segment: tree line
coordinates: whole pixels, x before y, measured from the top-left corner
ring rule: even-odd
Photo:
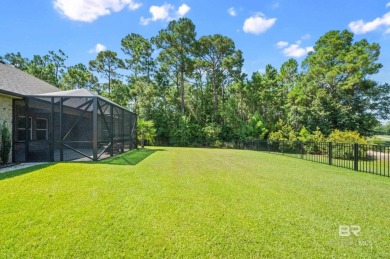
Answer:
[[[304,129],[310,133],[319,132],[328,137],[333,130],[356,131],[365,136],[373,134],[374,128],[380,125],[379,119],[388,119],[390,86],[386,83],[380,83],[370,79],[382,66],[378,61],[380,46],[376,43],[370,43],[366,40],[354,41],[352,33],[346,30],[340,31],[329,31],[319,38],[313,49],[300,64],[294,59],[289,59],[278,68],[268,64],[264,73],[254,72],[250,77],[243,72],[244,59],[242,51],[236,48],[234,41],[228,37],[217,34],[198,37],[194,23],[188,18],[170,21],[167,26],[150,39],[134,33],[125,36],[121,41],[121,48],[124,59],[119,58],[118,53],[108,50],[99,52],[96,57],[87,64],[65,65],[67,56],[61,49],[57,52],[49,51],[45,56],[35,55],[30,60],[19,53],[8,53],[0,58],[4,62],[12,65],[64,90],[84,88],[92,90],[137,113],[141,119],[153,121],[156,129],[156,144],[162,144],[184,146],[217,146],[224,142],[247,139],[264,139],[284,135],[276,133],[288,129],[296,135]],[[288,139],[291,134],[287,133],[283,138]]]

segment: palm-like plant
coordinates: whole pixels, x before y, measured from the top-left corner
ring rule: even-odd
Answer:
[[[144,148],[144,146],[145,140],[149,142],[151,144],[153,144],[155,136],[156,136],[156,130],[154,127],[154,122],[151,120],[139,119],[137,123],[137,131],[138,141],[139,139],[141,143],[141,147]]]

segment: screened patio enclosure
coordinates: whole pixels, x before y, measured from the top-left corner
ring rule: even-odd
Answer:
[[[18,100],[14,100],[14,128],[13,153],[15,162],[57,161],[83,160],[97,160],[118,154],[136,148],[136,125],[137,115],[121,107],[107,99],[85,89],[77,90],[64,91],[31,96]]]

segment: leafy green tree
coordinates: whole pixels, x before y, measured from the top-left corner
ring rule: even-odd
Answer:
[[[260,114],[263,114],[262,103],[264,101],[263,96],[262,90],[263,86],[263,76],[258,72],[254,72],[249,80],[243,85],[243,89],[241,89],[243,91],[235,91],[237,96],[237,93],[241,98],[241,102],[245,104],[246,108],[246,113],[249,114],[255,114],[256,112],[260,112]]]
[[[48,57],[50,62],[50,65],[54,67],[54,70],[55,86],[60,87],[61,78],[66,68],[65,62],[68,57],[60,48],[57,53],[53,51],[49,51]]]
[[[155,62],[152,56],[154,50],[150,41],[144,38],[138,34],[132,33],[124,37],[121,41],[122,51],[129,57],[125,60],[126,68],[132,71],[132,77],[137,79],[140,77],[145,77],[149,82],[155,70]]]
[[[180,18],[178,21],[174,20],[170,21],[167,28],[159,31],[158,35],[152,38],[152,42],[161,50],[158,59],[163,65],[161,66],[165,67],[165,71],[172,71],[176,78],[174,81],[180,93],[181,112],[184,113],[185,107],[185,87],[186,75],[192,74],[193,66],[193,62],[192,58],[196,35],[195,26],[191,20],[187,18]]]
[[[266,126],[270,131],[274,131],[275,126],[279,119],[285,120],[282,100],[280,98],[282,95],[281,91],[283,91],[279,83],[278,79],[278,73],[277,69],[270,65],[267,65],[265,71],[263,75],[256,71],[252,76],[252,81],[248,82],[251,91],[247,91],[246,96],[251,100],[250,102],[260,114],[262,117]],[[255,95],[257,99],[251,97],[253,90]]]
[[[314,142],[326,142],[327,140],[328,139],[324,136],[319,127],[317,127],[316,130],[311,133],[308,140]]]
[[[367,139],[367,143],[373,145],[386,145],[386,142],[384,141],[380,138],[376,136],[374,136],[372,137]]]
[[[176,128],[172,131],[172,137],[176,146],[190,146],[191,144],[192,136],[193,132],[192,128],[193,126],[189,116],[180,115],[182,116],[178,116],[178,121],[174,124],[176,124]]]
[[[218,110],[218,105],[219,87],[223,87],[224,82],[226,79],[226,73],[223,72],[228,69],[226,65],[229,65],[228,58],[233,56],[235,53],[235,45],[232,39],[218,34],[210,36],[204,36],[199,39],[197,43],[197,54],[199,66],[203,68],[207,73],[212,82],[213,96],[213,105],[214,113],[217,114]]]
[[[26,72],[27,72],[42,80],[47,82],[57,87],[60,87],[61,78],[66,68],[65,61],[67,58],[66,54],[61,50],[59,50],[58,53],[51,51],[47,54],[43,56],[38,55],[34,55],[32,59],[26,64]]]
[[[208,123],[202,130],[205,136],[206,144],[207,147],[220,147],[221,145],[221,143],[219,139],[219,135],[221,131],[221,128],[215,123]]]
[[[0,61],[1,61],[4,63],[9,64],[19,69],[24,71],[27,70],[27,65],[29,61],[28,58],[23,57],[20,52],[16,52],[18,53],[8,53],[6,54],[2,57],[0,57]]]
[[[298,140],[296,133],[292,127],[292,126],[286,123],[282,120],[280,119],[277,124],[276,127],[276,131],[270,133],[269,139],[272,141],[288,141],[292,142]]]
[[[97,77],[92,74],[87,68],[84,64],[80,63],[73,66],[68,67],[62,78],[61,87],[61,89],[66,90],[79,89],[83,89],[98,90],[98,81]]]
[[[153,101],[155,98],[155,92],[154,83],[152,82],[148,82],[145,80],[138,80],[129,85],[129,91],[130,89],[129,96],[132,98],[133,102],[131,105],[132,109],[138,114],[143,117],[148,119],[151,117],[151,113],[154,103],[153,105]]]
[[[303,106],[304,109],[296,110],[301,113],[302,123],[312,129],[318,125],[325,133],[329,134],[332,129],[349,130],[358,130],[364,134],[370,134],[370,130],[379,123],[375,116],[379,113],[385,117],[388,115],[380,112],[383,108],[380,102],[374,100],[378,97],[388,97],[389,87],[382,88],[375,82],[368,79],[369,76],[377,73],[382,66],[378,61],[380,50],[380,46],[376,43],[369,44],[365,39],[353,43],[353,33],[346,30],[343,31],[329,31],[317,41],[314,47],[314,51],[309,53],[307,57],[303,62],[303,66],[306,72],[296,97],[301,99],[297,101],[297,106]],[[301,95],[307,96],[302,98]]]
[[[292,90],[299,82],[301,76],[298,70],[298,62],[294,59],[290,59],[283,63],[279,71],[278,78],[278,82],[279,86],[276,92],[276,99],[275,104],[279,109],[279,117],[285,120],[296,129],[299,129],[302,125],[297,125],[295,118],[292,113],[289,114],[290,109],[292,108],[289,104],[289,95]]]
[[[228,99],[224,108],[221,112],[221,116],[224,118],[224,122],[221,127],[221,131],[220,136],[221,136],[221,140],[226,142],[230,142],[234,140],[244,140],[248,138],[248,133],[247,116],[241,110],[241,105],[239,95],[231,95]]]
[[[282,120],[280,119],[277,124],[275,128],[276,130],[270,133],[269,138],[270,142],[279,146],[279,150],[283,152],[296,152],[299,148],[297,140],[298,140],[297,135],[295,131],[292,126],[286,123]]]
[[[195,25],[189,18],[172,21],[154,37],[148,39],[139,34],[133,33],[127,35],[120,41],[125,58],[123,62],[113,51],[102,51],[89,64],[89,70],[81,63],[66,69],[65,64],[66,56],[62,51],[56,52],[51,51],[43,56],[36,55],[31,59],[24,58],[20,53],[9,53],[0,58],[4,63],[11,64],[63,89],[87,88],[93,90],[125,107],[129,107],[145,120],[153,120],[156,126],[156,141],[161,144],[185,146],[193,145],[204,146],[206,138],[209,146],[219,141],[228,142],[239,140],[269,138],[286,142],[298,139],[303,140],[324,142],[329,134],[336,129],[357,131],[365,137],[380,132],[390,132],[385,128],[375,128],[379,123],[379,119],[385,120],[389,118],[390,110],[390,85],[370,80],[370,76],[378,72],[382,65],[378,61],[380,50],[379,45],[365,40],[354,41],[354,35],[347,31],[329,31],[316,42],[314,50],[307,55],[300,68],[296,60],[290,59],[277,68],[269,64],[262,73],[256,72],[249,78],[242,71],[244,61],[242,52],[236,49],[234,40],[219,34],[196,37]],[[119,70],[125,68],[126,81],[121,81]],[[312,152],[324,152],[321,148],[313,145]],[[93,73],[106,80],[99,84]]]
[[[247,138],[250,139],[260,139],[260,140],[264,139],[268,131],[264,124],[260,115],[259,114],[255,114],[249,121],[248,126],[248,131]]]
[[[313,154],[327,154],[328,150],[328,145],[324,144],[324,142],[328,142],[327,138],[323,135],[318,126],[315,131],[310,134],[307,130],[302,130],[307,128],[303,127],[300,133],[301,138],[305,138],[306,140],[299,139],[306,142],[304,148],[306,152]],[[309,135],[306,134],[309,133]]]
[[[89,69],[92,71],[96,72],[104,77],[109,82],[104,86],[107,86],[108,93],[110,96],[111,92],[111,85],[112,79],[118,79],[120,76],[118,69],[121,69],[125,67],[123,60],[117,57],[117,53],[113,51],[107,50],[99,52],[95,60],[91,60],[89,63]]]
[[[121,80],[117,79],[112,79],[111,82],[111,86],[112,90],[111,93],[106,92],[102,92],[101,94],[109,99],[125,108],[128,108],[130,103],[130,89],[128,85],[124,84]],[[109,88],[105,85],[109,83],[105,83],[104,85],[103,83],[103,88]]]
[[[8,53],[1,57],[0,56],[0,60],[32,75],[55,86],[60,87],[61,80],[66,68],[65,62],[68,57],[61,49],[57,52],[53,51],[49,51],[48,54],[42,56],[38,55],[34,55],[31,60],[22,56],[20,52],[14,53]]]
[[[32,59],[27,65],[27,72],[38,78],[51,84],[55,85],[56,81],[55,72],[55,67],[50,62],[49,57],[48,55],[42,56],[38,55],[34,55]]]
[[[151,144],[153,144],[156,134],[156,130],[154,126],[154,122],[151,120],[145,120],[141,118],[142,119],[138,119],[137,124],[137,136],[141,143],[141,148],[144,148],[145,140],[147,141]]]
[[[123,52],[127,55],[128,59],[125,59],[127,69],[131,71],[131,74],[128,78],[131,100],[132,98],[132,109],[143,118],[150,119],[151,117],[151,111],[155,94],[155,84],[152,80],[152,77],[156,69],[156,65],[152,55],[154,50],[150,41],[142,37],[141,35],[132,33],[123,38],[121,42]]]
[[[390,135],[390,121],[387,122],[387,123],[380,125],[375,128],[374,127],[374,131],[376,134],[385,135]]]

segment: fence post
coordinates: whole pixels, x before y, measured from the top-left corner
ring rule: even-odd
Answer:
[[[358,171],[358,167],[359,153],[359,145],[358,143],[354,143],[354,170],[357,171]]]
[[[282,153],[284,156],[284,140],[281,141],[282,145]]]
[[[300,141],[301,155],[301,159],[303,159],[304,151],[304,145],[303,141]]]
[[[332,165],[332,142],[329,142],[328,145],[328,153],[329,161],[329,165]]]
[[[270,152],[270,143],[268,139],[267,141],[267,147],[269,154]]]

